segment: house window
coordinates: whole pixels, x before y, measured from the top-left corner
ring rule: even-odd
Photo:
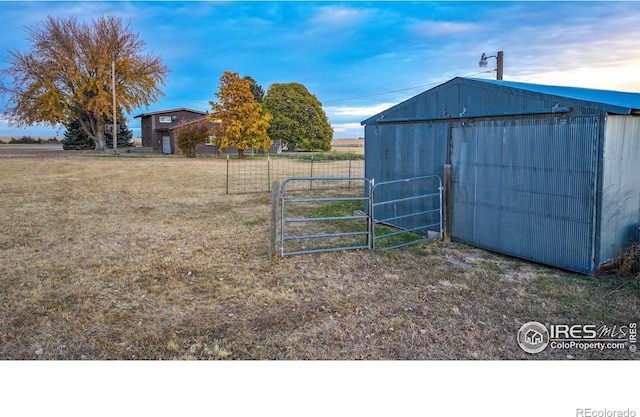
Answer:
[[[170,123],[172,122],[172,118],[169,116],[159,116],[159,122],[162,123]]]

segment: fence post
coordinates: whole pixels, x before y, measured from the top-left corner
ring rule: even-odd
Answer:
[[[368,238],[369,240],[368,244],[369,248],[375,250],[375,230],[374,207],[374,194],[373,196],[374,191],[375,179],[371,179],[368,181],[369,187],[368,194],[369,198],[368,205],[368,220],[369,234]]]
[[[310,177],[313,178],[313,168],[314,158],[312,154],[311,158],[310,173]],[[310,180],[309,183],[309,189],[311,190],[312,188],[313,180]]]
[[[350,179],[352,175],[351,166],[352,156],[350,155],[349,154],[348,165],[348,176]],[[348,188],[351,188],[351,180],[349,180],[348,183]]]
[[[229,192],[229,156],[227,153],[226,160],[226,193],[228,196]]]
[[[278,181],[274,181],[271,185],[271,207],[270,230],[269,257],[270,261],[274,259],[277,253],[277,219],[278,205],[279,185]]]
[[[268,190],[266,191],[270,191],[269,188],[269,187],[271,184],[271,176],[270,161],[270,157],[268,154],[267,159],[267,184]]]
[[[451,164],[444,164],[444,183],[443,198],[444,230],[444,234],[443,238],[445,243],[451,243],[451,176]]]

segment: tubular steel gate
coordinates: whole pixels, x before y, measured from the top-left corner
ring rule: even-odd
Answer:
[[[442,182],[439,176],[432,175],[399,180],[376,183],[364,177],[295,177],[284,180],[280,188],[280,256],[353,249],[390,249],[443,237],[442,206]],[[315,181],[321,181],[335,193],[323,192],[319,197],[300,192],[301,189],[313,189],[309,185]],[[360,182],[362,186],[360,195],[354,195],[339,186],[347,181],[351,184]],[[310,184],[303,187],[299,184]]]
[[[339,189],[340,184],[346,182],[352,183],[358,181],[363,182],[366,189],[370,188],[368,179],[361,177],[293,177],[283,181],[280,192],[281,208],[281,231],[280,250],[281,256],[308,253],[353,249],[364,249],[369,248],[369,218],[362,210],[358,211],[357,206],[361,209],[369,206],[369,200],[368,196],[338,195],[334,196],[310,197],[304,194],[300,197],[295,196],[296,183],[309,184],[308,188],[312,189],[312,182],[321,181],[334,184],[333,190]],[[288,250],[284,245],[294,246]],[[289,184],[293,190],[287,190]]]
[[[442,200],[443,188],[441,179],[437,174],[398,180],[375,183],[371,181],[370,199],[371,249],[378,249],[377,241],[381,243],[380,249],[391,249],[443,237]]]

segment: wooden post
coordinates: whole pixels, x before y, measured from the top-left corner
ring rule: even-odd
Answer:
[[[273,181],[271,187],[271,207],[270,230],[269,257],[270,261],[274,259],[277,253],[277,240],[278,208],[279,186],[279,181]]]
[[[112,130],[113,148],[113,153],[117,155],[118,154],[117,143],[117,131],[116,104],[116,100],[115,77],[115,61],[112,61],[112,88],[113,110],[113,126]]]
[[[444,230],[444,234],[443,238],[445,243],[451,243],[451,164],[444,164],[444,179],[443,202],[443,210]]]
[[[496,79],[499,80],[503,80],[504,57],[504,55],[503,51],[499,51],[497,54],[497,66]]]
[[[226,160],[226,195],[230,194],[229,193],[229,156],[227,153]]]

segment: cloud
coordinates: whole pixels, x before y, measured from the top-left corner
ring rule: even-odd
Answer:
[[[474,23],[460,22],[424,20],[426,21],[413,22],[409,27],[411,32],[416,36],[429,38],[432,37],[470,33],[477,33],[483,31],[483,27]]]
[[[317,28],[329,28],[344,27],[360,25],[371,15],[371,10],[367,9],[339,6],[335,6],[323,6],[319,7],[317,13],[310,18],[308,23]]]
[[[355,138],[364,136],[364,128],[358,123],[342,123],[338,124],[331,124],[334,132],[334,138]]]
[[[326,107],[325,109],[327,112],[337,116],[365,117],[369,117],[385,110],[398,103],[385,103],[387,102],[366,106],[338,106]]]

